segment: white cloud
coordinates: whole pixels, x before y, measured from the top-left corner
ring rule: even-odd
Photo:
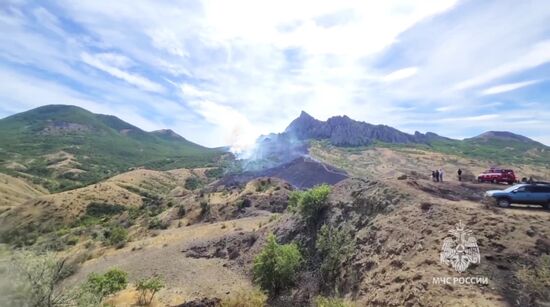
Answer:
[[[540,80],[530,80],[532,81],[528,81],[512,83],[503,84],[491,87],[486,89],[481,92],[482,95],[489,95],[501,93],[511,91],[531,85],[540,82]]]
[[[157,48],[178,56],[189,56],[189,54],[185,51],[181,41],[175,33],[168,29],[160,29],[154,30],[148,32],[154,46]]]
[[[517,72],[538,66],[548,62],[550,62],[550,41],[544,41],[534,45],[527,53],[520,56],[514,60],[498,66],[487,72],[473,78],[461,82],[455,85],[453,89],[461,90],[484,84],[491,81],[511,74]]]
[[[81,56],[82,61],[95,68],[103,71],[117,78],[125,81],[135,86],[147,91],[161,93],[165,90],[163,86],[139,75],[130,73],[119,68],[119,65],[125,66],[128,62],[122,56],[114,56],[111,54],[100,54],[96,56],[86,53],[82,53]]]
[[[487,95],[478,95],[505,77],[515,81],[514,74],[548,63],[550,7],[542,0],[527,2],[508,1],[488,2],[431,0],[414,2],[401,0],[381,1],[312,1],[197,0],[192,2],[126,1],[61,1],[57,11],[26,10],[26,6],[11,5],[0,13],[0,26],[12,35],[0,36],[0,61],[31,68],[22,73],[40,72],[52,82],[82,85],[74,88],[74,92],[93,93],[96,100],[125,108],[131,103],[141,110],[141,115],[179,128],[187,138],[210,146],[249,142],[230,139],[233,134],[246,141],[253,134],[281,131],[303,109],[321,119],[345,113],[352,118],[414,130],[414,125],[438,132],[467,136],[471,129],[485,129],[494,119],[479,116],[501,113],[526,103],[519,98],[496,107]],[[537,114],[516,121],[523,123],[523,131],[550,130],[549,124],[533,124],[541,118]],[[106,74],[97,79],[99,73],[81,65],[82,61]],[[540,72],[530,72],[529,79],[544,79]],[[48,28],[44,29],[33,24],[38,17]],[[78,31],[64,25],[64,20],[76,24]],[[425,120],[434,111],[440,112],[435,120]],[[231,133],[235,127],[246,132]],[[235,119],[222,118],[217,112]]]
[[[419,68],[415,67],[407,67],[409,68],[404,68],[390,73],[382,78],[383,81],[387,82],[391,82],[409,78],[417,74]]]
[[[150,130],[160,129],[162,126],[148,118],[144,117],[131,107],[119,105],[109,106],[104,102],[82,94],[74,90],[55,82],[42,80],[34,77],[26,76],[12,70],[0,70],[0,100],[4,102],[0,107],[0,109],[10,112],[21,112],[33,108],[46,104],[63,104],[79,106],[93,112],[97,113],[115,115],[143,129]]]
[[[511,83],[502,84],[494,86],[491,87],[482,91],[481,90],[481,95],[490,95],[503,93],[508,92],[540,82],[540,80],[530,80],[532,81],[527,81]]]

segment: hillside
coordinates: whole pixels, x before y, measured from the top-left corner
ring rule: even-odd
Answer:
[[[49,194],[20,178],[6,177],[6,188],[0,183],[0,191],[15,202],[0,211],[0,241],[10,248],[4,254],[0,251],[0,268],[8,261],[5,254],[24,246],[34,249],[54,251],[58,257],[67,257],[72,269],[57,286],[60,290],[83,285],[91,274],[118,268],[128,273],[129,284],[121,291],[104,299],[103,303],[130,307],[136,303],[136,284],[144,277],[159,276],[165,284],[151,306],[228,306],[228,301],[247,302],[247,295],[257,295],[267,303],[250,303],[244,306],[327,306],[317,302],[320,296],[330,298],[338,306],[545,306],[550,299],[548,288],[540,288],[537,274],[547,272],[550,264],[542,261],[550,252],[548,213],[537,206],[497,208],[484,201],[484,191],[509,187],[476,182],[474,175],[497,163],[514,168],[519,177],[550,178],[547,147],[527,141],[523,137],[497,134],[461,141],[437,137],[426,143],[397,143],[374,141],[366,146],[339,146],[324,138],[299,138],[287,133],[262,136],[256,153],[239,165],[228,163],[228,173],[219,168],[185,168],[169,170],[133,169],[80,188]],[[256,291],[261,285],[255,277],[255,260],[267,249],[270,234],[274,234],[278,243],[296,247],[302,259],[300,266],[288,271],[292,278],[281,292],[265,289],[268,297]],[[477,239],[481,260],[461,274],[440,261],[440,252],[448,231],[462,221]],[[84,168],[77,152],[64,148],[42,156],[58,172]],[[109,118],[108,127],[131,139],[152,137],[180,141],[180,136],[169,130],[147,133]],[[489,278],[489,285],[435,284],[432,279],[442,277],[479,276]],[[86,128],[73,125],[61,125],[76,135],[104,129],[89,122]],[[30,166],[18,160],[8,163],[9,168],[21,176]],[[433,182],[429,176],[434,168],[443,168],[446,174],[443,182]],[[462,182],[457,180],[455,173],[459,167],[463,170]],[[328,186],[313,187],[322,182]]]
[[[300,157],[307,156],[312,144],[319,143],[328,146],[334,146],[350,152],[357,152],[374,148],[415,149],[485,161],[486,167],[510,164],[522,164],[541,165],[545,168],[550,158],[550,147],[523,136],[509,132],[499,131],[490,131],[475,137],[462,140],[457,140],[449,138],[430,132],[424,134],[417,132],[412,135],[384,125],[374,125],[367,123],[353,120],[346,116],[331,117],[326,121],[317,120],[303,111],[299,117],[292,121],[283,133],[265,135],[258,138],[254,150],[247,159],[243,160],[243,169],[249,171],[263,170],[284,165]]]
[[[88,184],[132,168],[141,166],[156,169],[169,169],[210,165],[222,155],[221,150],[205,148],[189,141],[171,131],[146,132],[113,116],[92,113],[79,107],[62,105],[48,105],[8,117],[0,120],[0,128],[3,132],[0,136],[0,171],[13,175],[28,177],[34,182],[42,185],[52,191],[64,190]]]
[[[544,147],[544,145],[531,139],[524,136],[509,132],[505,131],[488,131],[472,138],[469,138],[464,141],[475,143],[485,143],[493,141],[518,142],[534,146]]]
[[[22,179],[13,177],[0,173],[0,214],[13,207],[28,200],[42,195],[46,193],[45,190],[26,181]]]
[[[543,167],[547,167],[550,160],[550,148],[544,145],[522,136],[529,141],[514,139],[505,139],[488,137],[483,139],[473,138],[462,140],[441,140],[433,141],[428,144],[394,144],[377,142],[373,147],[394,148],[405,150],[409,148],[430,151],[467,158],[486,161],[488,166],[497,166],[509,164],[521,164],[539,165]]]

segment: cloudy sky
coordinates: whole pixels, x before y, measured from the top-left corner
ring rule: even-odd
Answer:
[[[168,1],[22,1],[2,0],[0,8],[0,117],[48,104],[73,104],[97,113],[112,114],[146,130],[170,128],[192,141],[209,146],[229,145],[244,146],[260,134],[280,131],[303,110],[320,119],[346,114],[352,118],[378,124],[387,124],[408,132],[429,131],[456,138],[470,137],[488,130],[507,130],[522,134],[550,145],[550,5],[547,0],[534,1],[526,0],[463,1],[445,0],[403,1],[240,0]]]

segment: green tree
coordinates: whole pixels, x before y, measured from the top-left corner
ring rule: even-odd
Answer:
[[[299,213],[308,224],[315,224],[318,220],[323,210],[327,205],[327,199],[331,190],[330,186],[326,184],[322,184],[305,191],[295,191],[290,195],[289,206],[291,211]]]
[[[326,285],[331,282],[335,281],[343,263],[348,260],[353,250],[354,241],[350,231],[346,225],[340,229],[328,226],[325,224],[320,229],[316,243],[316,248],[322,259],[320,270]]]
[[[128,277],[127,273],[121,270],[117,269],[112,269],[107,272],[103,274],[93,273],[89,274],[86,282],[83,286],[82,293],[82,297],[89,301],[96,301],[98,305],[106,296],[113,294],[126,288],[128,283]]]
[[[274,295],[292,286],[295,280],[297,271],[302,262],[302,257],[296,244],[293,243],[284,245],[278,244],[274,235],[270,234],[267,239],[267,242],[260,254],[255,258],[253,270],[255,282],[263,289]]]
[[[161,290],[165,286],[160,277],[154,276],[152,277],[146,278],[139,280],[136,284],[136,289],[138,292],[138,304],[143,305],[150,305],[156,293]]]

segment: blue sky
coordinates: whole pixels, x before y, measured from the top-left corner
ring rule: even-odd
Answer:
[[[255,0],[155,1],[7,1],[0,3],[0,117],[48,104],[74,104],[97,113],[112,114],[146,130],[170,128],[192,141],[209,146],[232,145],[234,149],[245,148],[260,134],[280,131],[303,110],[320,119],[346,114],[352,118],[378,124],[386,124],[410,133],[431,131],[454,138],[471,137],[488,130],[509,130],[550,145],[550,6],[547,1],[470,1],[440,0],[412,1],[259,1]]]

